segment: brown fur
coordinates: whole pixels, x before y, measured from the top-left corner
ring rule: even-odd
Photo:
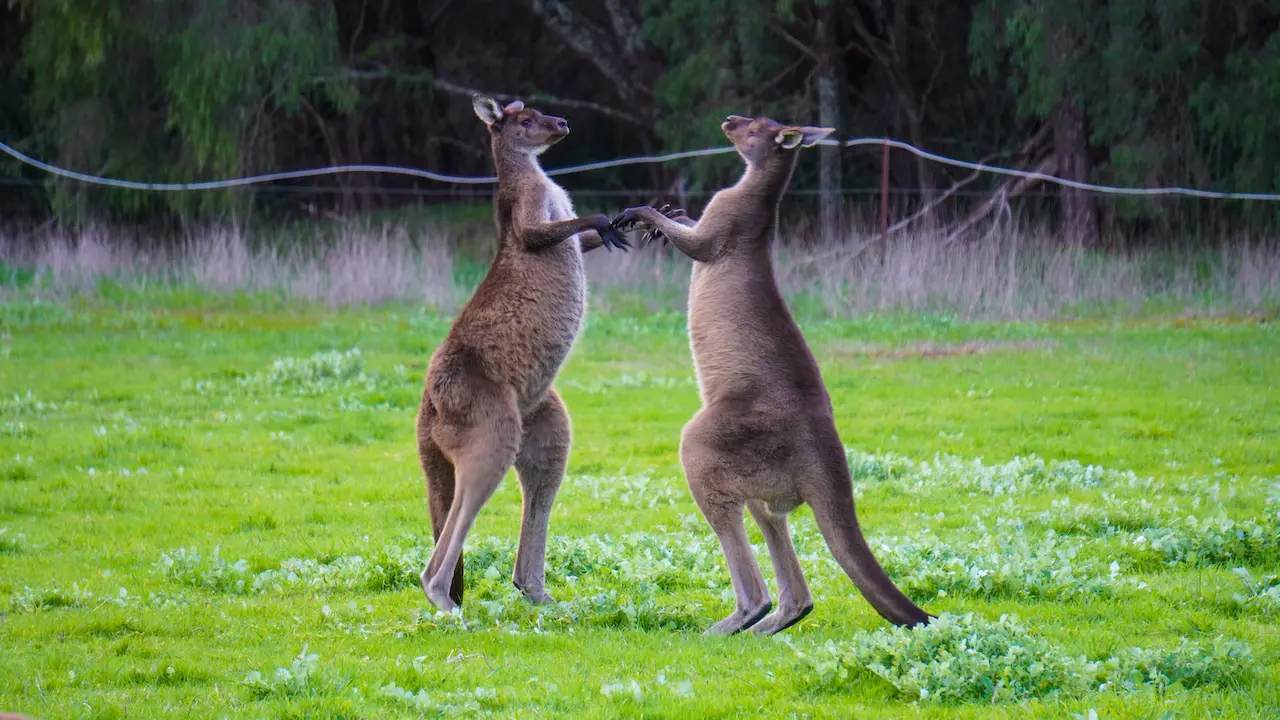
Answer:
[[[928,622],[931,617],[899,591],[871,553],[857,523],[847,456],[835,426],[832,406],[816,362],[777,287],[769,251],[777,227],[778,207],[795,165],[799,146],[810,146],[832,131],[826,128],[785,127],[769,119],[731,116],[722,127],[748,165],[739,183],[716,194],[697,223],[679,211],[663,213],[648,207],[627,209],[615,219],[615,227],[648,226],[696,261],[690,288],[688,317],[690,338],[703,407],[681,432],[680,457],[691,490],[702,512],[718,536],[727,559],[737,599],[735,612],[711,628],[708,633],[734,633],[749,627],[764,635],[784,630],[810,613],[813,601],[790,538],[786,515],[806,502],[837,561],[876,610],[892,623],[909,626]],[[748,542],[743,519],[744,505],[754,517],[767,542],[779,588],[779,609],[765,618],[772,606],[765,582]]]
[[[501,245],[492,266],[429,363],[417,424],[419,455],[426,478],[436,548],[421,576],[421,585],[430,602],[448,612],[463,601],[462,545],[478,513],[514,464],[525,500],[513,583],[534,602],[552,602],[545,590],[545,548],[550,510],[565,470],[571,442],[569,414],[551,384],[578,335],[587,304],[582,252],[599,246],[626,247],[603,214],[577,219],[567,194],[541,171],[536,156],[568,134],[567,122],[515,102],[503,108],[489,98],[475,98],[476,112],[489,126],[498,178],[495,215]]]

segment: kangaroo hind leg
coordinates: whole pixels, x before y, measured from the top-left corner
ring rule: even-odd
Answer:
[[[545,563],[550,513],[558,490],[563,480],[571,444],[571,431],[569,415],[557,393],[553,389],[546,399],[525,421],[525,434],[515,465],[521,486],[523,502],[520,536],[512,582],[533,603],[553,603],[554,599],[545,591]]]
[[[437,438],[447,439],[448,444],[440,443],[453,461],[455,480],[454,496],[433,552],[421,577],[424,593],[436,607],[447,612],[458,606],[449,593],[461,559],[463,544],[481,508],[492,495],[515,460],[521,438],[521,424],[514,397],[477,397],[477,404],[485,400],[485,413],[464,429],[452,428],[434,433]]]
[[[813,610],[813,600],[792,542],[786,514],[773,512],[762,500],[748,501],[748,508],[764,535],[770,554],[779,590],[779,600],[777,610],[752,627],[752,632],[764,635],[769,635],[785,630],[807,616]]]
[[[728,565],[736,599],[735,611],[705,632],[709,635],[734,634],[754,625],[769,612],[772,606],[763,576],[756,561],[745,530],[743,512],[745,503],[732,489],[733,478],[718,459],[716,451],[686,443],[680,452],[691,491],[702,513],[718,537]]]
[[[419,455],[426,478],[429,508],[434,539],[438,546],[455,494],[455,477],[453,464],[448,460],[435,442],[428,437],[419,440]],[[455,565],[449,596],[456,605],[462,605],[464,588],[463,573],[463,560],[461,555]]]

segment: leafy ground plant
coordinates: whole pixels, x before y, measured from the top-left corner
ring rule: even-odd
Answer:
[[[891,628],[864,634],[843,643],[831,641],[807,658],[818,684],[840,684],[859,672],[870,672],[888,682],[904,698],[930,703],[1011,702],[1052,695],[1078,695],[1101,690],[1136,691],[1150,687],[1163,691],[1176,683],[1189,687],[1233,679],[1245,672],[1252,659],[1248,645],[1218,636],[1208,643],[1182,639],[1174,649],[1130,648],[1098,661],[1066,652],[1009,615],[992,622],[971,614],[943,615],[926,627],[917,629]]]

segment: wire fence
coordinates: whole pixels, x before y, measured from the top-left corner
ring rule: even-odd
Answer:
[[[207,191],[342,174],[391,174],[413,177],[451,185],[472,186],[492,185],[498,180],[493,176],[460,176],[407,167],[382,165],[344,165],[262,174],[238,178],[186,183],[162,183],[127,180],[78,172],[58,167],[27,155],[0,141],[0,151],[22,163],[58,177],[94,185],[127,189],[162,192]],[[1173,186],[1165,187],[1125,187],[1081,182],[1048,174],[956,159],[926,151],[906,142],[885,138],[851,138],[845,141],[823,140],[820,145],[840,147],[878,146],[899,149],[940,164],[981,172],[1034,180],[1101,194],[1136,196],[1183,196],[1196,198],[1274,202],[1280,201],[1280,194],[1256,192],[1226,192]],[[733,153],[733,147],[718,147],[601,161],[547,170],[548,176],[561,176],[631,165],[663,162]],[[273,191],[306,193],[325,192],[458,196],[458,190],[366,188],[337,188],[311,185],[299,186],[268,185]],[[615,190],[575,191],[575,195],[621,196],[641,194],[646,190]],[[884,194],[884,189],[841,189],[842,194]],[[988,195],[989,191],[970,191],[954,190],[949,194]],[[891,194],[912,194],[920,191],[896,188]],[[822,190],[805,190],[797,193],[818,194]],[[688,192],[690,196],[709,194]],[[19,178],[8,183],[23,183]],[[479,197],[489,193],[474,193]],[[665,191],[650,189],[654,193]]]
[[[238,187],[243,188],[254,187],[255,192],[285,195],[335,195],[440,198],[456,199],[477,198],[490,198],[497,192],[495,188],[476,185],[443,189],[439,188],[368,186],[353,185],[349,186],[311,184],[305,185],[277,183]],[[639,186],[625,189],[577,188],[572,190],[573,197],[627,198],[660,196],[673,194],[672,187],[663,188]],[[993,191],[989,189],[959,188],[949,191],[940,189],[929,192],[916,187],[889,187],[886,192],[891,197],[917,197],[945,192],[952,197],[989,197]],[[845,197],[874,197],[882,194],[881,188],[867,187],[842,187],[832,192]],[[0,187],[43,187],[44,181],[31,178],[0,178]],[[791,188],[786,195],[793,197],[817,197],[831,192],[816,188]],[[1019,198],[1057,198],[1057,191],[1046,189],[1020,191]],[[684,197],[705,199],[715,194],[718,190],[686,189],[679,192]]]

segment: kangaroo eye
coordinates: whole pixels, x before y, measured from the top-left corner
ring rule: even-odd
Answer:
[[[521,123],[523,127],[528,128],[532,127],[533,123],[532,119],[525,118]]]

